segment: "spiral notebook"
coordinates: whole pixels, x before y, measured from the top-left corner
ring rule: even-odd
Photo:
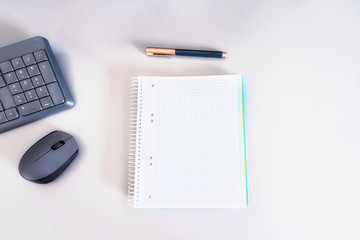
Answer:
[[[246,97],[246,82],[243,76],[237,75],[222,75],[218,76],[168,77],[139,77],[132,80],[131,95],[130,159],[129,164],[129,190],[128,203],[135,208],[240,208],[249,207],[246,152],[245,135]]]

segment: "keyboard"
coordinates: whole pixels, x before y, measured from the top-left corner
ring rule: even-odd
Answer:
[[[61,72],[49,43],[45,38],[39,37],[35,37],[11,45],[0,48],[0,133],[4,132],[64,110],[71,108],[74,104],[73,98]]]

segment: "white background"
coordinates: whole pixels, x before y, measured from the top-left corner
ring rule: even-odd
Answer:
[[[0,5],[0,46],[5,45],[37,35],[45,36],[50,41],[76,100],[76,106],[72,109],[0,135],[0,239],[360,239],[360,187],[360,5],[359,1],[199,1],[42,1],[3,1]],[[211,74],[245,74],[248,78],[248,92],[249,110],[247,136],[251,209],[207,209],[136,210],[126,205],[127,189],[128,112],[130,77],[141,75],[206,75]],[[76,137],[80,146],[80,155],[59,179],[49,185],[39,185],[25,181],[18,173],[18,163],[23,153],[36,141],[46,134],[57,129],[67,131]],[[144,47],[152,46],[227,50],[228,58],[224,60],[189,58],[153,58],[145,56]]]

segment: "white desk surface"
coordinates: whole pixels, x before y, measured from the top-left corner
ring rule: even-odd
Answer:
[[[0,135],[0,239],[248,239],[359,239],[360,189],[360,1],[130,1],[45,1],[33,0],[29,1],[4,1],[0,8],[0,45],[2,46],[37,35],[45,36],[51,43],[76,100],[76,106],[72,109]],[[128,117],[130,77],[141,75],[204,75],[233,73],[247,75],[249,110],[247,133],[251,209],[198,209],[134,210],[126,204],[127,190]],[[74,134],[80,145],[80,153],[76,160],[59,179],[49,185],[39,185],[25,181],[18,173],[18,163],[23,153],[36,141],[56,128]],[[229,57],[224,60],[189,58],[152,58],[144,55],[145,46],[163,46],[185,48],[217,49],[227,51]]]

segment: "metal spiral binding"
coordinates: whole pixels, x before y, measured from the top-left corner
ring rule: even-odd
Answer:
[[[128,175],[128,203],[130,206],[134,206],[134,202],[135,178],[135,170],[136,152],[136,148],[137,126],[137,119],[138,97],[138,78],[132,78],[131,82],[130,101],[130,119],[129,142],[129,152]]]

